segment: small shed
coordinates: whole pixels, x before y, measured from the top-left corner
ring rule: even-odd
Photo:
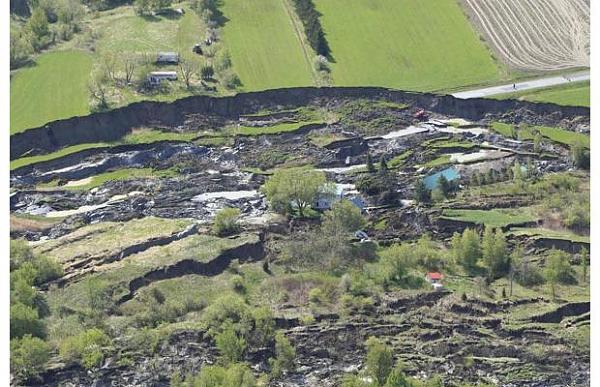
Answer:
[[[175,71],[156,71],[148,74],[147,79],[147,83],[151,86],[156,86],[160,85],[162,81],[169,80],[176,80],[178,79],[177,74]]]
[[[440,284],[444,277],[443,274],[442,274],[438,272],[430,272],[426,273],[425,279],[429,282],[433,284]]]
[[[179,62],[179,53],[175,52],[160,52],[157,54],[157,58],[156,63],[159,64],[178,64]]]

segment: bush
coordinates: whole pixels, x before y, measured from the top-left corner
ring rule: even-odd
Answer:
[[[77,335],[67,338],[60,344],[59,351],[61,357],[67,362],[77,362],[87,369],[91,369],[101,365],[109,349],[108,348],[111,343],[110,338],[101,330],[96,328],[92,328]]]
[[[241,81],[237,74],[231,71],[227,71],[222,75],[221,80],[222,85],[227,89],[232,90],[242,85]]]
[[[240,209],[228,207],[224,208],[217,213],[215,217],[212,229],[214,234],[221,236],[233,234],[240,231],[240,226],[238,221],[240,214]]]
[[[295,361],[296,353],[294,348],[282,332],[278,332],[275,337],[275,358],[268,359],[271,366],[271,375],[275,378],[279,378],[285,372],[293,370],[295,366]]]
[[[12,372],[20,379],[24,381],[38,377],[45,367],[50,357],[50,346],[42,340],[36,337],[30,335],[26,335],[19,339],[10,340],[10,367]]]
[[[230,362],[236,362],[242,360],[247,346],[246,340],[239,334],[236,331],[232,323],[228,323],[223,327],[221,332],[215,336],[215,340],[216,346],[223,358]]]
[[[40,320],[37,310],[20,302],[10,306],[10,339],[23,337],[25,335],[29,335],[42,338],[45,337],[45,328],[42,320]]]
[[[21,240],[11,240],[10,245],[10,270],[15,271],[25,266],[27,271],[35,274],[27,280],[30,285],[39,285],[58,278],[63,275],[63,270],[61,265],[57,262],[47,257],[39,255],[35,255],[25,241]]]
[[[251,337],[253,346],[263,347],[269,344],[273,337],[275,329],[275,321],[271,309],[265,306],[257,308],[253,311],[254,327]]]
[[[372,337],[367,340],[366,344],[367,348],[366,367],[368,374],[380,385],[384,385],[392,370],[393,362],[393,355],[390,348],[375,337]]]
[[[245,334],[251,331],[253,318],[251,310],[240,296],[226,295],[217,299],[205,309],[202,316],[202,320],[209,330],[209,334],[214,336],[222,330],[224,324],[228,321],[234,324],[237,331]]]
[[[208,366],[202,367],[199,375],[190,380],[186,379],[186,385],[190,385],[202,387],[214,387],[218,386],[237,387],[253,387],[257,385],[252,371],[244,364],[232,364],[227,367],[217,366]]]

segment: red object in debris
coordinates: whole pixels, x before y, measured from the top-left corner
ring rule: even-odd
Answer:
[[[441,273],[435,272],[429,272],[431,273],[427,273],[426,277],[430,280],[441,280],[443,279],[443,275]]]
[[[427,116],[425,111],[423,109],[419,109],[416,113],[415,111],[414,117],[418,119],[426,119]]]

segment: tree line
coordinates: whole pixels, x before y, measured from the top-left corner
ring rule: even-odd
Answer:
[[[294,0],[295,9],[299,17],[303,24],[306,35],[310,45],[315,50],[317,54],[325,57],[329,57],[331,52],[319,19],[320,14],[318,13],[312,0]]]

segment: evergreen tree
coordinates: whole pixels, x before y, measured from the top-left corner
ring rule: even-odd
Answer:
[[[382,174],[387,174],[388,170],[387,161],[386,163],[385,155],[382,155],[380,159],[380,168],[379,172]]]
[[[423,180],[421,179],[416,182],[415,189],[415,200],[418,202],[425,203],[430,201],[431,199],[431,192],[426,186]]]
[[[372,161],[372,160],[371,156],[369,152],[367,152],[367,161],[366,159],[367,170],[370,174],[371,173],[375,172],[375,167]]]

